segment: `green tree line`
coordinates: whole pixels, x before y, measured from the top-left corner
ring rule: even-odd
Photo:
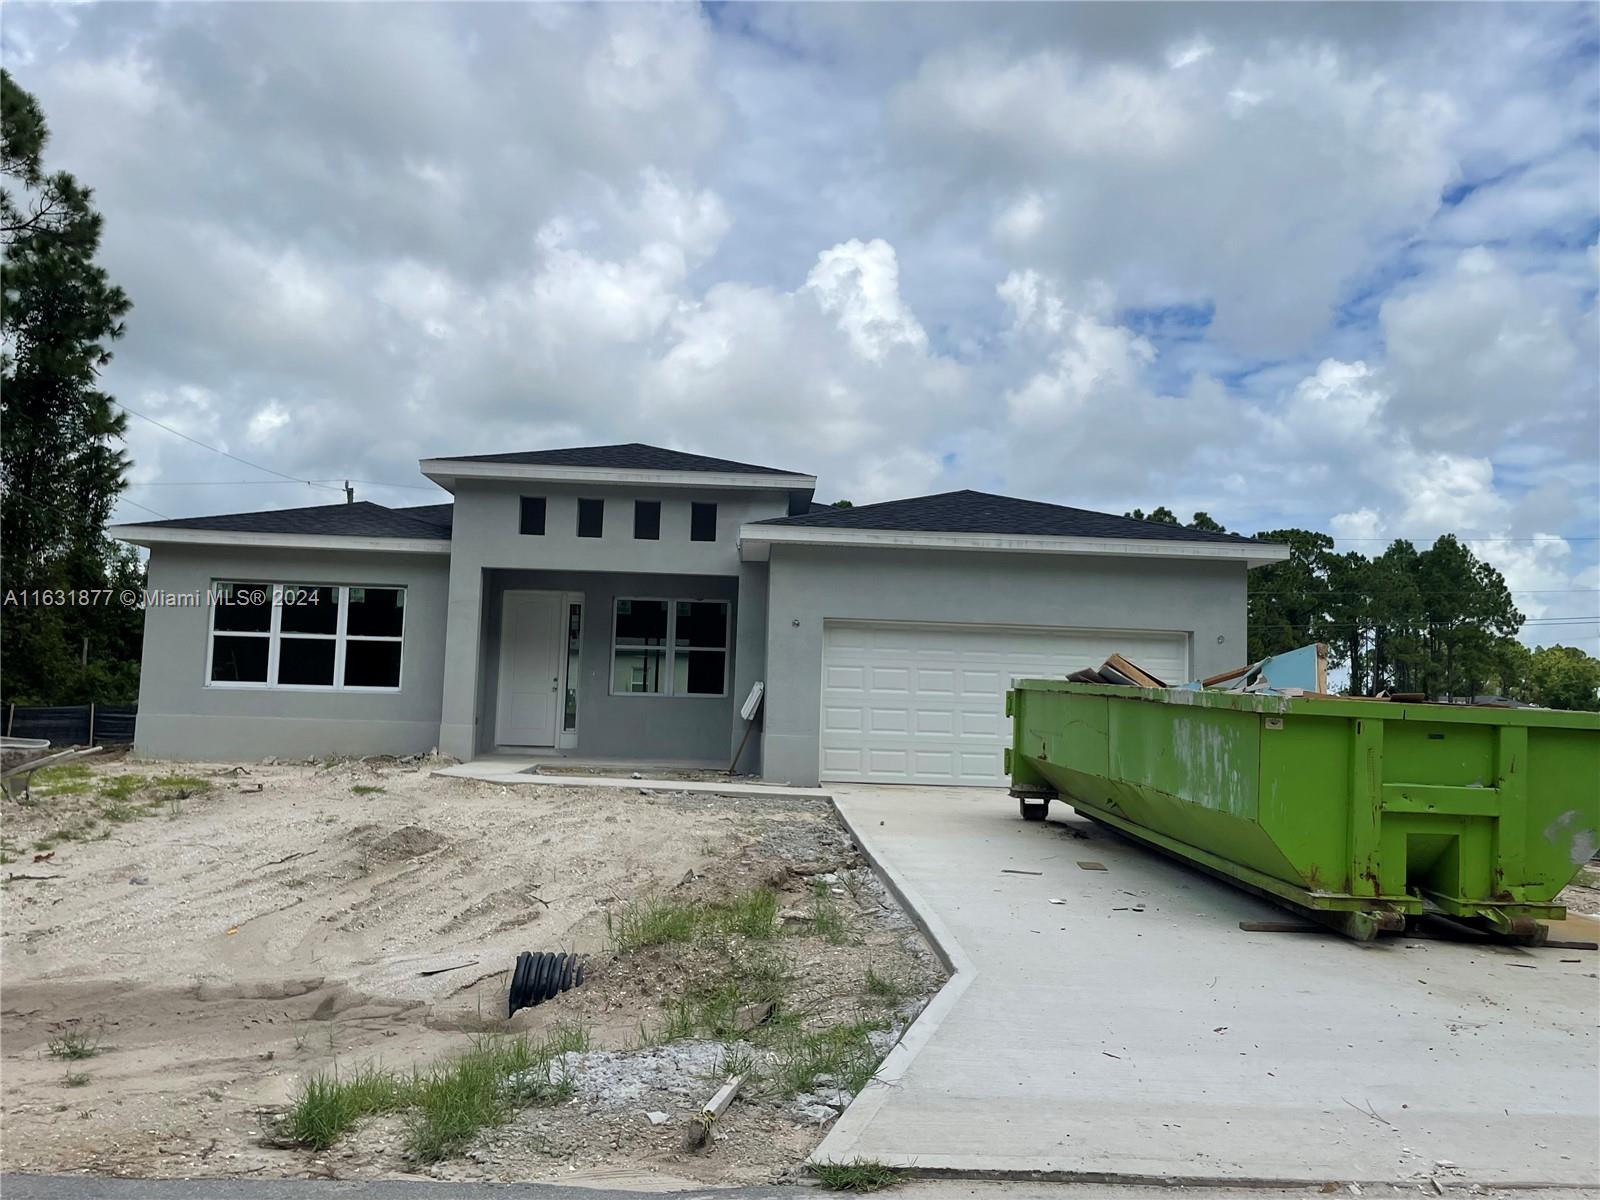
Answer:
[[[130,464],[118,444],[127,419],[99,386],[100,373],[110,358],[109,343],[121,336],[130,301],[96,262],[103,221],[91,204],[92,192],[67,172],[47,172],[43,158],[49,133],[39,104],[5,72],[0,72],[0,451],[0,669],[4,701],[23,703],[126,703],[136,699],[142,613],[114,602],[122,588],[143,586],[143,569],[133,551],[108,539],[104,530]],[[110,604],[43,604],[39,600],[110,588]]]
[[[1348,670],[1348,694],[1419,693],[1434,700],[1490,694],[1502,695],[1553,708],[1600,711],[1600,661],[1579,649],[1557,645],[1531,650],[1515,638],[1524,623],[1500,572],[1449,533],[1423,550],[1399,538],[1373,559],[1356,552],[1336,552],[1334,538],[1316,531],[1288,528],[1262,531],[1254,536],[1289,547],[1289,559],[1250,572],[1248,610],[1249,656],[1252,661],[1314,641],[1326,643],[1332,665]],[[1214,532],[1227,532],[1222,525],[1201,511],[1186,523],[1164,506],[1148,514],[1136,509],[1126,516]]]

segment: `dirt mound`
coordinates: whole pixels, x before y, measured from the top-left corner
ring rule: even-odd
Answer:
[[[788,1012],[819,1028],[890,1011],[865,985],[866,967],[918,999],[938,984],[911,927],[873,880],[827,805],[808,799],[639,794],[572,787],[508,786],[432,777],[424,770],[341,764],[182,765],[196,793],[180,805],[139,802],[178,769],[169,763],[118,762],[31,806],[0,798],[4,853],[17,861],[53,846],[54,858],[7,881],[0,949],[5,981],[0,1114],[7,1171],[90,1171],[137,1176],[269,1175],[380,1178],[417,1169],[400,1154],[406,1116],[375,1117],[323,1155],[284,1146],[277,1119],[311,1077],[373,1068],[403,1073],[456,1059],[485,1031],[541,1037],[558,1022],[590,1033],[574,1104],[529,1108],[428,1172],[442,1178],[537,1179],[667,1171],[703,1183],[768,1182],[803,1158],[820,1136],[817,1122],[754,1090],[726,1115],[715,1152],[688,1157],[679,1152],[684,1121],[708,1093],[706,1050],[639,1046],[664,1031],[686,998],[713,995],[734,964],[782,971]],[[833,941],[784,916],[782,932],[741,958],[700,940],[614,954],[606,916],[646,897],[702,905],[764,885],[776,890],[782,912],[809,912],[821,887],[847,925]],[[521,950],[576,951],[588,959],[584,985],[506,1018],[509,972]],[[93,1052],[70,1062],[48,1048],[69,1035]],[[639,1088],[623,1077],[630,1046],[642,1051]],[[658,1126],[642,1110],[669,1113]]]
[[[354,841],[370,863],[393,864],[420,858],[449,846],[451,840],[436,832],[421,825],[411,824],[387,831],[381,825],[357,825],[351,832]]]

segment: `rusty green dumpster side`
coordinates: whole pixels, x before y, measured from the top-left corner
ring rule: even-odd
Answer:
[[[1403,927],[1405,918],[1431,911],[1480,925],[1493,932],[1537,940],[1539,921],[1565,915],[1554,899],[1600,844],[1600,715],[1546,710],[1390,703],[1355,699],[1130,688],[1049,680],[1018,680],[1006,699],[1014,740],[1006,762],[1014,794],[1028,799],[1058,795],[1081,812],[1181,858],[1320,916],[1357,938]]]

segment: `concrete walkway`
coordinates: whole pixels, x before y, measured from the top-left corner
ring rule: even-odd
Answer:
[[[1023,823],[1003,791],[836,787],[835,801],[865,849],[918,909],[958,972],[819,1148],[822,1160],[864,1158],[934,1171],[1058,1173],[1061,1177],[1212,1182],[1264,1181],[1594,1186],[1600,1177],[1596,953],[1401,941],[1363,947],[1331,935],[1246,933],[1239,920],[1288,920],[1283,911],[1091,826],[1058,803],[1045,824]]]

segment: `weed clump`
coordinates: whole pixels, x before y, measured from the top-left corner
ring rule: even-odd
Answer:
[[[607,932],[617,953],[626,954],[653,946],[692,942],[702,937],[739,938],[761,942],[777,936],[778,895],[771,889],[762,886],[721,901],[673,900],[655,897],[632,902],[614,912],[607,912]]]
[[[833,1163],[812,1163],[809,1168],[823,1187],[829,1190],[863,1193],[881,1190],[898,1182],[901,1176],[900,1170],[877,1161],[858,1158],[847,1162]]]
[[[93,1057],[101,1052],[100,1034],[74,1030],[65,1032],[50,1040],[47,1045],[47,1051],[50,1056],[59,1060],[74,1061]]]
[[[404,1111],[410,1113],[407,1141],[408,1156],[419,1162],[435,1162],[457,1152],[482,1129],[503,1123],[519,1108],[557,1104],[570,1097],[574,1085],[564,1074],[551,1079],[553,1065],[565,1053],[589,1049],[588,1031],[572,1026],[557,1026],[538,1042],[525,1035],[510,1038],[488,1035],[475,1038],[467,1053],[423,1071],[401,1073],[368,1066],[342,1078],[337,1072],[322,1073],[307,1079],[284,1118],[281,1132],[286,1138],[311,1149],[325,1150],[363,1117]]]

